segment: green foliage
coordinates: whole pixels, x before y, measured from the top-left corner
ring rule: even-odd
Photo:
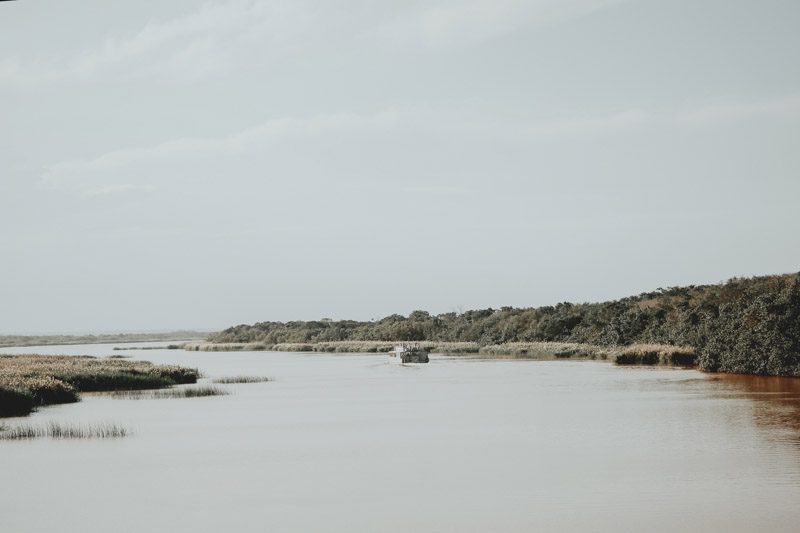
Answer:
[[[634,364],[694,366],[696,362],[696,356],[694,348],[687,346],[678,346],[655,344],[638,344],[622,348],[619,353],[613,355],[613,361],[618,364]]]
[[[800,302],[800,273],[748,278],[734,278],[722,284],[667,288],[604,303],[566,303],[536,308],[517,308],[509,307],[432,315],[424,311],[414,311],[407,317],[396,314],[371,322],[321,320],[317,321],[267,322],[232,327],[209,337],[207,342],[259,346],[263,349],[279,349],[274,345],[314,352],[320,344],[362,341],[381,342],[412,341],[438,343],[472,343],[480,348],[511,343],[557,342],[616,347],[638,344],[656,344],[693,347],[696,355],[671,356],[643,355],[638,359],[646,360],[675,358],[682,365],[694,357],[704,370],[800,377]]]
[[[0,417],[20,416],[30,413],[37,405],[35,398],[30,392],[11,387],[0,385]]]
[[[709,371],[800,377],[800,274],[797,274],[788,290],[775,293],[767,293],[729,303],[720,308],[719,317],[712,325],[708,340],[699,361],[700,368]]]

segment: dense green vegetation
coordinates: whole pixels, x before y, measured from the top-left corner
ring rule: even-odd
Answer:
[[[78,392],[150,389],[166,388],[176,384],[195,383],[199,374],[197,370],[171,365],[160,365],[139,361],[135,362],[109,358],[101,359],[85,356],[0,355],[0,416],[15,416],[27,414],[39,406],[75,402],[79,400]]]
[[[573,304],[567,303],[536,308],[515,308],[509,307],[432,315],[424,311],[414,311],[408,317],[394,315],[372,322],[321,320],[317,321],[267,322],[231,327],[206,339],[213,343],[247,343],[267,349],[279,344],[310,345],[348,341],[416,341],[473,343],[480,348],[514,343],[557,342],[620,348],[640,343],[694,347],[701,370],[800,377],[800,273],[748,278],[735,278],[721,284],[666,288],[610,302]],[[658,349],[654,355],[630,354],[630,362],[669,360],[672,356]]]

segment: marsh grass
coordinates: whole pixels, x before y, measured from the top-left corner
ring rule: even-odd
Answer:
[[[214,352],[219,351],[223,352],[230,351],[256,351],[273,350],[274,345],[270,345],[262,343],[218,343],[196,342],[188,342],[181,345],[184,350],[191,351],[209,351]]]
[[[178,384],[196,383],[199,376],[199,370],[170,365],[156,365],[143,361],[130,361],[113,358],[100,359],[86,356],[48,356],[27,354],[29,355],[0,355],[0,416],[15,416],[27,414],[39,406],[75,402],[79,401],[78,392],[123,390],[159,389]]]
[[[51,421],[44,425],[34,425],[30,424],[9,426],[0,426],[0,440],[16,440],[42,438],[65,439],[115,438],[123,437],[129,435],[130,431],[124,427],[112,422],[79,425],[73,424],[64,424]]]
[[[177,388],[158,390],[146,390],[114,391],[107,394],[115,399],[149,400],[150,399],[173,399],[190,398],[214,396],[228,395],[230,392],[220,387],[208,386]]]
[[[305,343],[282,343],[276,344],[254,343],[216,343],[200,342],[184,343],[183,348],[189,351],[211,351],[215,352],[234,351],[265,351],[288,352],[317,353],[389,353],[402,341],[333,341],[331,342]],[[478,353],[479,349],[478,343],[470,342],[419,342],[421,348],[433,353],[450,354]]]
[[[241,376],[231,376],[213,379],[212,382],[218,384],[236,384],[251,383],[270,382],[275,380],[271,377],[261,376],[249,376],[243,375]]]
[[[173,345],[147,346],[125,347],[114,347],[113,350],[116,351],[123,351],[134,350],[138,351],[143,350],[154,350],[177,349],[182,345]],[[120,357],[131,357],[129,356],[117,356]],[[115,355],[110,357],[116,357]]]
[[[579,343],[557,342],[512,342],[483,346],[475,342],[437,342],[419,341],[419,347],[429,352],[446,355],[478,354],[488,356],[521,359],[578,359],[611,360],[619,364],[665,364],[691,366],[695,365],[695,353],[692,347],[654,344],[638,344],[625,347],[613,347]],[[261,343],[220,343],[198,342],[183,344],[184,349],[192,351],[256,351],[263,350],[285,352],[318,353],[384,353],[392,351],[399,342],[379,341],[334,341],[336,342],[267,344]]]
[[[437,343],[423,343],[423,347],[430,352],[448,355],[471,354],[477,354],[480,350],[480,345],[476,342],[441,342]],[[434,344],[429,348],[427,347],[431,344]]]
[[[593,345],[576,343],[546,342],[515,342],[486,346],[482,347],[479,353],[483,355],[501,356],[522,359],[568,359],[572,358],[605,360],[613,356],[615,350],[605,347]]]
[[[614,356],[613,361],[617,364],[671,365],[686,366],[694,366],[696,363],[696,357],[695,348],[688,346],[679,346],[656,344],[636,344],[619,348],[619,353]]]

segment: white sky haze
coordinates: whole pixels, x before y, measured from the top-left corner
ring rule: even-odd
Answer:
[[[603,301],[668,286],[718,282],[733,277],[800,271],[800,61],[800,3],[793,0],[501,0],[364,1],[242,0],[105,2],[98,0],[0,2],[0,333],[79,332],[216,328],[265,320],[370,319],[421,308],[434,313],[485,307],[550,305],[562,301]]]

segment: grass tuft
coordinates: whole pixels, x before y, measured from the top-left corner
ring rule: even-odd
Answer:
[[[147,400],[148,399],[173,399],[218,396],[231,394],[226,390],[220,387],[208,386],[202,386],[198,387],[192,387],[157,390],[144,390],[116,391],[108,393],[112,398],[117,399]]]
[[[233,384],[252,383],[269,382],[274,380],[273,378],[264,376],[247,376],[244,375],[240,376],[231,376],[213,379],[213,383],[222,384]]]
[[[4,426],[0,427],[0,440],[16,440],[40,438],[69,439],[112,438],[124,437],[130,434],[129,430],[115,423],[107,422],[88,425],[63,424],[55,422],[50,422],[45,425],[26,425]]]

